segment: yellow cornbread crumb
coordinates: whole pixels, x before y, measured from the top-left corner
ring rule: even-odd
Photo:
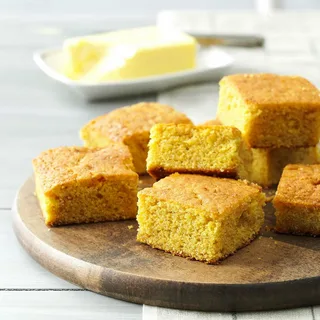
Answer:
[[[33,162],[36,186],[36,192],[43,215],[47,226],[52,226],[79,223],[97,222],[111,220],[134,219],[137,211],[136,201],[137,197],[138,176],[133,170],[132,158],[127,147],[120,145],[111,145],[103,149],[90,149],[83,147],[60,147],[42,152]]]
[[[319,142],[320,124],[320,94],[318,89],[307,80],[301,77],[293,76],[281,76],[273,74],[237,74],[224,77],[220,82],[220,93],[218,107],[218,117],[222,124],[235,126],[243,133],[244,139],[248,142],[251,147],[258,148],[301,147],[315,146]]]
[[[98,117],[92,120],[81,129],[80,134],[81,138],[84,142],[85,146],[90,147],[104,147],[112,143],[117,142],[122,143],[128,146],[133,158],[133,162],[137,173],[142,174],[146,172],[146,162],[150,130],[153,125],[159,123],[192,123],[190,119],[185,115],[175,110],[169,106],[153,102],[143,102],[133,105],[117,109],[107,114]]]
[[[250,175],[250,181],[254,182],[264,187],[268,187],[278,183],[280,179],[284,167],[289,164],[314,164],[318,163],[320,159],[319,152],[319,146],[311,146],[313,147],[289,148],[284,147],[276,148],[251,148],[252,156],[252,163]],[[221,122],[217,119],[205,121],[202,125],[212,126],[221,125]],[[268,198],[267,201],[272,200],[273,196]]]
[[[138,241],[179,256],[188,257],[209,263],[215,263],[233,253],[254,239],[263,225],[264,218],[263,207],[265,203],[265,197],[258,185],[247,185],[241,181],[197,175],[174,174],[155,183],[152,188],[146,188],[138,193],[138,211],[137,220],[139,224],[137,239]]]
[[[241,137],[241,133],[237,128],[226,126],[196,126],[185,124],[156,124],[151,130],[148,156],[147,161],[147,169],[150,175],[158,179],[175,172],[184,173],[195,173],[214,176],[237,178],[245,179],[249,177],[249,173],[251,166],[252,156],[250,151]]]
[[[317,147],[310,147],[306,148],[277,148],[273,149],[251,148],[253,157],[251,177],[251,181],[252,181],[266,187],[270,186],[279,182],[282,172],[284,168],[287,164],[295,164],[299,163],[304,164],[314,164],[318,163],[318,152]]]

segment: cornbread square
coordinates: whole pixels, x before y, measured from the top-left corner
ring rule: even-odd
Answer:
[[[243,181],[197,175],[179,174],[174,174],[155,183],[152,188],[146,188],[138,193],[138,213],[137,218],[139,225],[137,237],[138,241],[179,256],[191,258],[209,263],[216,263],[252,241],[260,231],[264,221],[263,207],[265,203],[265,196],[257,185],[251,185]]]
[[[36,188],[36,193],[47,226],[54,226],[79,223],[97,222],[111,220],[134,219],[137,212],[137,196],[138,176],[133,170],[132,158],[127,146],[113,144],[103,149],[90,149],[83,147],[61,147],[43,152],[33,160]]]
[[[314,164],[318,163],[318,147],[298,148],[283,148],[268,149],[258,148],[251,148],[253,157],[251,177],[250,180],[263,186],[266,187],[270,186],[279,182],[282,172],[285,166],[289,164]]]
[[[248,179],[252,158],[251,152],[242,138],[241,133],[237,128],[226,126],[196,126],[185,124],[156,124],[151,130],[148,156],[147,161],[147,169],[149,174],[157,179],[159,179],[176,172],[181,173],[195,173],[213,176]]]
[[[320,116],[320,94],[318,89],[307,80],[301,77],[295,76],[283,76],[272,74],[237,74],[224,77],[220,82],[220,94],[218,106],[218,119],[225,125],[231,125],[236,127],[242,132],[245,139],[251,147],[258,148],[301,147],[315,146],[319,140]]]
[[[280,233],[289,233],[301,235],[311,235],[315,236],[320,235],[320,165],[306,165],[294,164],[286,166],[281,177],[275,197],[274,196],[273,204],[276,210],[275,214],[276,218],[276,231]]]
[[[184,114],[175,110],[169,106],[153,102],[144,102],[129,106],[117,109],[107,114],[97,117],[91,121],[81,129],[80,134],[85,146],[90,147],[104,147],[115,142],[122,143],[128,146],[133,158],[133,162],[137,173],[141,174],[146,173],[146,161],[148,149],[149,135],[151,127],[155,124],[160,123],[193,123]]]

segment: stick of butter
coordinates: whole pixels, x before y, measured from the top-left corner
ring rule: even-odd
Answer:
[[[72,79],[88,82],[116,81],[120,80],[133,79],[156,75],[160,75],[194,68],[196,64],[197,41],[193,37],[179,31],[171,30],[155,27],[144,27],[135,29],[125,30],[69,39],[65,40],[63,48],[66,55],[67,61],[65,69],[65,75]]]

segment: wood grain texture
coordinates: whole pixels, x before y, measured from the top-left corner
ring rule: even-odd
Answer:
[[[173,256],[139,243],[135,241],[137,225],[135,221],[113,222],[62,227],[48,229],[44,224],[37,200],[34,194],[34,183],[31,177],[22,187],[17,198],[15,220],[14,224],[17,237],[31,256],[51,272],[81,287],[112,297],[133,302],[182,309],[212,311],[235,311],[264,310],[306,306],[319,303],[320,289],[320,243],[319,238],[280,235],[263,231],[262,237],[216,266],[210,265]],[[273,216],[271,204],[266,207],[266,224],[272,224]],[[134,229],[128,229],[131,224]]]

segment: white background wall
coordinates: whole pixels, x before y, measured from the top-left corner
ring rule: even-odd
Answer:
[[[97,14],[123,16],[139,16],[147,14],[155,15],[159,10],[168,9],[203,9],[214,10],[237,9],[246,10],[255,8],[255,0],[0,0],[0,15],[31,13],[36,14],[40,13],[61,14]],[[275,0],[282,8],[289,9],[320,9],[320,0]],[[267,0],[259,0],[262,1],[269,1]]]

